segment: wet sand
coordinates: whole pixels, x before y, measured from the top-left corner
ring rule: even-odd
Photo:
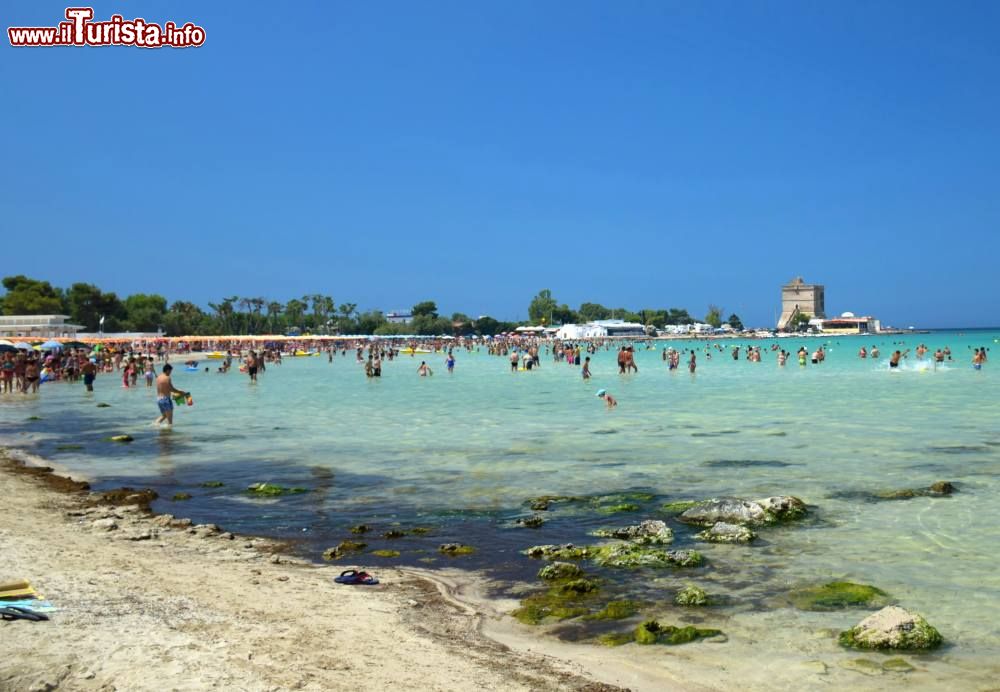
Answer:
[[[482,635],[483,612],[450,597],[454,578],[390,569],[379,569],[380,585],[372,587],[334,585],[332,578],[351,565],[319,566],[288,556],[277,542],[230,534],[211,525],[198,527],[166,515],[153,516],[134,503],[117,506],[95,503],[96,495],[47,473],[26,473],[16,461],[0,461],[0,548],[0,582],[27,579],[59,609],[48,622],[0,621],[0,690],[193,690],[216,689],[265,690],[413,689],[418,690],[549,690],[612,691],[628,686],[619,672],[534,652],[527,636],[511,647]],[[666,679],[660,680],[657,689],[681,689]]]

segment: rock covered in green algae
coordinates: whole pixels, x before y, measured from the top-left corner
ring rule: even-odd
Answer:
[[[914,667],[902,658],[894,658],[884,661],[882,664],[882,669],[888,672],[898,672],[905,673],[915,671]]]
[[[858,625],[840,634],[839,639],[840,644],[846,647],[862,649],[899,650],[928,650],[940,646],[943,641],[941,634],[922,617],[897,606],[888,606],[862,620]]]
[[[530,509],[534,511],[548,511],[553,504],[566,504],[583,501],[584,498],[573,496],[546,495],[530,499],[527,503]]]
[[[672,542],[674,537],[671,529],[662,520],[643,520],[640,524],[614,529],[597,529],[592,535],[603,537],[615,538],[627,540],[640,544],[668,544]]]
[[[717,498],[698,503],[683,512],[678,518],[681,522],[705,526],[711,526],[719,522],[751,526],[760,526],[798,519],[805,515],[807,511],[805,505],[800,499],[789,496],[775,496],[757,500],[748,500],[737,498]]]
[[[390,539],[396,539],[404,537],[406,535],[405,531],[397,529],[390,529],[382,534],[383,538]]]
[[[523,551],[523,554],[535,558],[542,558],[560,560],[579,560],[587,558],[593,554],[593,550],[587,547],[578,547],[571,544],[563,544],[561,545],[543,545],[533,546]]]
[[[956,488],[952,483],[945,481],[938,481],[925,488],[919,488],[884,491],[875,493],[874,498],[882,500],[896,500],[909,499],[917,497],[941,497],[948,496],[955,492]]]
[[[873,586],[848,582],[831,582],[823,585],[798,589],[793,591],[789,594],[794,606],[800,610],[815,611],[829,611],[855,607],[880,608],[890,604],[891,600],[889,594]]]
[[[327,549],[322,555],[323,559],[329,561],[339,559],[351,553],[356,553],[362,551],[368,547],[366,543],[347,540],[342,542],[335,547]]]
[[[661,507],[661,511],[672,514],[679,514],[699,504],[699,501],[674,501],[676,502],[666,503]]]
[[[639,511],[639,505],[632,503],[621,503],[618,504],[600,507],[600,512],[607,514],[612,514],[634,512]]]
[[[389,558],[394,558],[400,556],[400,552],[396,550],[386,549],[380,549],[376,550],[372,550],[371,554],[378,557]]]
[[[371,526],[364,524],[359,524],[349,528],[350,533],[357,535],[363,534],[371,531]]]
[[[585,578],[577,578],[559,584],[552,588],[561,594],[586,594],[598,591],[601,587],[596,581]]]
[[[269,497],[280,496],[288,494],[296,494],[308,492],[306,488],[294,487],[290,488],[265,482],[252,484],[247,487],[247,492],[252,495]]]
[[[172,500],[175,501],[183,501],[192,499],[192,495],[190,493],[182,492],[178,492],[173,495]]]
[[[125,443],[129,443],[135,440],[133,437],[126,434],[109,437],[109,441]]]
[[[709,528],[696,534],[695,538],[701,541],[715,543],[747,543],[751,542],[757,538],[757,534],[746,526],[723,522],[717,522]]]
[[[453,556],[467,555],[475,552],[475,548],[461,543],[446,543],[440,545],[438,549],[439,552],[446,555]]]
[[[111,405],[107,403],[102,402],[95,405],[99,408],[107,408],[111,407]]]
[[[537,514],[530,517],[522,517],[515,520],[516,525],[528,528],[539,528],[545,523],[545,519]]]
[[[696,628],[692,626],[680,627],[661,625],[657,620],[650,620],[642,623],[637,627],[634,635],[636,643],[643,645],[662,644],[677,645],[691,642],[701,638],[715,637],[723,633],[718,629]]]
[[[208,488],[217,488],[224,487],[225,483],[220,481],[206,481],[201,484],[201,487]]]
[[[636,640],[633,632],[626,632],[624,633],[609,633],[602,635],[598,638],[598,642],[605,646],[614,647],[620,646],[631,643]]]
[[[703,558],[697,551],[685,550],[666,551],[630,543],[621,543],[611,545],[592,548],[593,559],[597,564],[607,567],[629,568],[640,567],[664,567],[668,566],[691,567],[701,564]]]
[[[687,585],[677,593],[674,600],[677,605],[688,606],[702,606],[707,605],[709,601],[707,593],[699,587],[692,584]]]
[[[584,620],[605,620],[622,619],[630,617],[639,612],[639,603],[629,600],[618,600],[607,603],[604,608],[597,612],[589,615],[584,616]],[[629,635],[629,641],[631,641],[631,635]]]
[[[555,581],[575,578],[580,577],[583,573],[582,569],[577,565],[572,563],[556,561],[545,566],[539,571],[537,576],[541,579],[547,581]]]

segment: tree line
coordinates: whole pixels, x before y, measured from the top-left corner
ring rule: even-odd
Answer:
[[[355,303],[336,304],[330,295],[310,294],[283,302],[262,297],[227,296],[208,304],[208,311],[191,302],[181,300],[170,303],[163,295],[136,293],[121,299],[115,292],[107,292],[92,284],[76,283],[65,289],[53,286],[49,282],[18,275],[5,278],[1,281],[7,293],[0,298],[0,313],[7,315],[66,314],[72,323],[82,325],[87,332],[154,332],[161,330],[168,335],[338,334],[388,335],[399,334],[442,335],[473,334],[489,335],[512,330],[519,325],[484,316],[473,319],[461,313],[455,313],[450,317],[439,315],[435,301],[424,301],[413,305],[411,322],[391,323],[385,314],[378,310],[359,312]]]
[[[534,297],[529,305],[528,312],[531,323],[537,325],[554,325],[572,323],[580,323],[617,318],[629,322],[658,327],[670,325],[690,325],[698,321],[685,309],[671,308],[644,309],[636,311],[625,308],[609,308],[597,303],[586,302],[581,304],[578,310],[574,310],[564,303],[560,305],[549,289],[543,289]],[[720,306],[710,304],[707,313],[702,321],[716,328],[722,326],[724,311]],[[742,320],[734,312],[724,321],[736,330],[743,330]]]

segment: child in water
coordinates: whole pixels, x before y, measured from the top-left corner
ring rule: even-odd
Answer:
[[[597,391],[596,396],[602,399],[606,402],[608,410],[617,406],[617,402],[614,397],[607,393],[605,389],[601,389]]]

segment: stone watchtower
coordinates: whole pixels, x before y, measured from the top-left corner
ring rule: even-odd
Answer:
[[[825,309],[824,286],[815,284],[806,284],[801,277],[797,277],[782,287],[782,312],[777,326],[778,330],[787,330],[792,321],[800,313],[808,314],[811,318],[825,318]]]

